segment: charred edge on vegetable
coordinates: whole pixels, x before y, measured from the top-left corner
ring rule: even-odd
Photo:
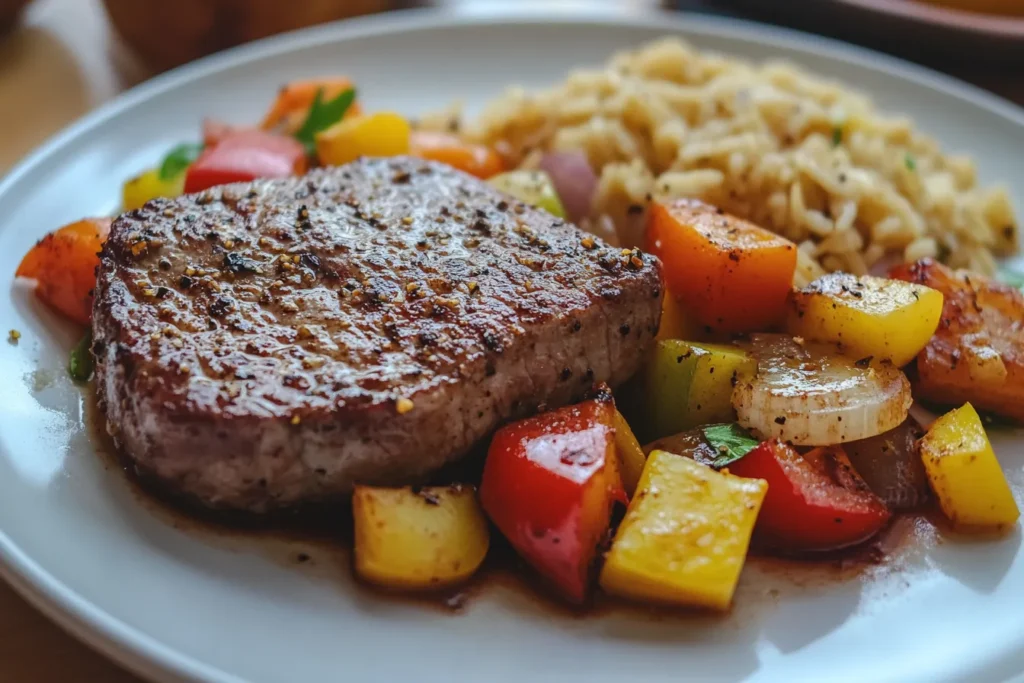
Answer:
[[[587,398],[603,403],[614,403],[614,398],[610,387],[604,382],[592,387],[590,392],[588,394]],[[588,374],[592,376],[593,372],[588,369]]]

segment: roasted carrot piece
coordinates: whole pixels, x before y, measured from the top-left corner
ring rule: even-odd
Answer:
[[[696,200],[679,200],[669,203],[654,203],[651,208],[647,233],[648,249],[662,260],[669,289],[682,305],[688,317],[710,334],[721,335],[767,330],[783,320],[797,260],[797,248],[793,243],[769,231]]]
[[[95,285],[95,269],[99,263],[98,254],[109,231],[111,220],[106,218],[91,218],[72,223],[47,235],[34,246],[23,259],[16,272],[16,276],[37,280],[36,293],[43,301],[69,318],[83,324],[88,324],[91,318],[92,300],[92,291]]]
[[[485,146],[465,142],[452,134],[423,131],[412,132],[410,140],[410,154],[425,159],[441,162],[477,177],[486,179],[505,171],[504,163],[500,155],[495,151]]]
[[[323,90],[322,97],[325,101],[333,99],[343,92],[353,87],[352,81],[346,77],[333,77],[329,78],[294,81],[281,88],[276,99],[259,126],[265,130],[279,130],[285,133],[293,133],[298,130],[315,99],[318,91]],[[361,111],[358,103],[354,102],[346,112],[346,116],[358,115]]]

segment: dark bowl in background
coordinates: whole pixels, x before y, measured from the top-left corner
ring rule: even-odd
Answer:
[[[1004,72],[1003,77],[1017,74],[1024,63],[1024,18],[1017,16],[1002,16],[964,11],[917,0],[755,0],[717,0],[716,5],[738,10],[757,20],[789,26],[872,48],[955,73],[993,67]]]
[[[173,0],[103,0],[112,24],[125,43],[154,71],[163,71],[223,49],[275,34],[317,24],[395,8],[407,4],[389,0]]]
[[[13,27],[20,16],[23,9],[28,5],[31,0],[0,0],[0,34],[5,33]]]

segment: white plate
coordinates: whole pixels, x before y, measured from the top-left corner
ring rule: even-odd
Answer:
[[[161,680],[325,681],[722,680],[976,681],[1005,679],[1024,668],[1024,567],[1019,532],[996,542],[925,541],[847,582],[819,582],[754,567],[746,572],[733,615],[654,618],[635,611],[606,611],[584,619],[558,614],[522,590],[500,585],[485,591],[458,617],[410,602],[383,599],[353,586],[341,555],[314,546],[313,561],[300,568],[286,558],[306,545],[228,537],[179,528],[138,500],[116,468],[104,466],[83,426],[83,396],[67,382],[63,368],[75,333],[37,305],[23,288],[14,287],[0,301],[0,322],[25,334],[18,346],[0,345],[0,557],[6,577],[35,604],[80,637],[139,672]],[[514,18],[405,14],[334,25],[249,46],[158,78],[87,117],[25,161],[0,184],[0,273],[9,278],[22,254],[44,232],[70,220],[115,209],[120,181],[157,160],[175,142],[195,138],[203,115],[238,121],[254,120],[280,82],[302,75],[343,72],[353,75],[367,105],[415,114],[461,96],[474,106],[512,82],[534,87],[557,79],[572,65],[601,63],[610,52],[672,31],[705,47],[753,58],[786,57],[873,93],[884,108],[909,113],[951,149],[969,152],[979,160],[982,181],[1006,180],[1017,197],[1023,197],[1024,117],[1020,110],[977,90],[875,54],[776,29],[721,20],[645,15],[553,19],[525,13]],[[1024,484],[1024,431],[997,433],[997,449],[1016,488]]]

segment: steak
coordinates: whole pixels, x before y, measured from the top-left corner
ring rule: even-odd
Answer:
[[[620,384],[638,368],[658,329],[662,281],[658,259],[637,251],[614,248],[547,213],[522,204],[478,180],[441,164],[401,157],[363,160],[299,177],[225,186],[181,198],[153,201],[116,219],[101,255],[93,317],[97,388],[111,434],[140,471],[212,508],[266,512],[299,504],[343,499],[355,483],[398,485],[416,483],[462,456],[506,420],[577,400],[596,382]]]

